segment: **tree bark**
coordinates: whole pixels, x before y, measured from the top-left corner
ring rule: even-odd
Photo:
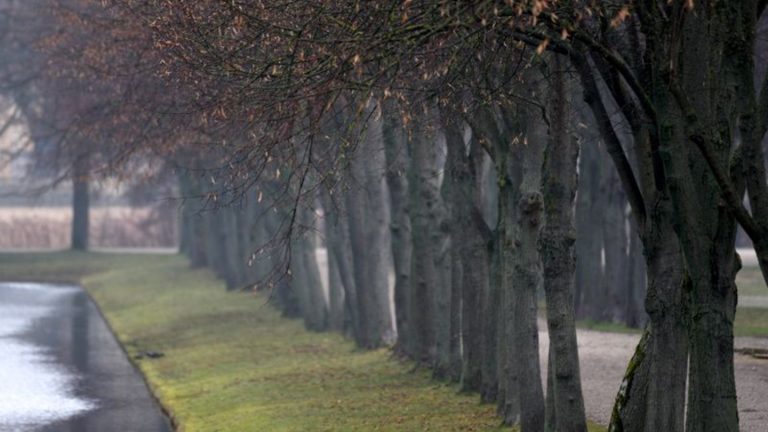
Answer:
[[[393,262],[395,275],[394,297],[395,317],[395,323],[398,339],[395,351],[401,353],[408,344],[408,301],[411,289],[412,231],[409,211],[408,182],[408,172],[409,158],[405,135],[393,101],[386,101],[382,103],[383,137],[386,162],[386,178],[389,191],[391,215],[391,238]]]
[[[577,187],[578,142],[568,135],[564,76],[562,71],[556,71],[553,79],[551,103],[552,108],[550,137],[545,154],[542,184],[545,220],[539,243],[544,269],[544,285],[547,307],[547,321],[552,355],[549,367],[553,370],[553,393],[555,424],[547,424],[548,430],[582,432],[587,430],[580,376],[573,303],[573,287],[575,263],[574,250],[575,234],[573,204]],[[555,68],[560,70],[560,61],[556,58]]]
[[[347,194],[346,210],[349,224],[349,237],[351,244],[355,292],[358,344],[363,348],[376,348],[394,341],[394,330],[391,318],[388,275],[390,261],[386,255],[388,238],[386,234],[389,218],[385,201],[386,196],[385,183],[385,164],[381,134],[381,123],[377,120],[370,120],[357,153],[351,162],[350,167],[353,183]]]
[[[71,249],[83,251],[88,249],[89,245],[89,214],[90,206],[89,185],[90,167],[88,155],[81,155],[75,160],[73,170],[73,185],[72,212]]]
[[[603,170],[601,152],[598,141],[584,142],[580,156],[579,167],[580,177],[576,208],[577,231],[576,248],[575,300],[577,317],[596,321],[601,319],[605,303],[605,296],[601,294],[603,269],[602,262],[602,251],[603,239],[602,220],[605,200],[601,198],[600,190],[601,178]]]
[[[628,367],[615,403],[609,430],[629,432],[648,432],[662,430],[674,432],[681,432],[684,428],[684,415],[688,350],[687,332],[686,295],[679,245],[670,222],[670,202],[665,198],[649,215],[648,233],[644,238],[644,246],[648,262],[647,267],[648,288],[646,303],[650,321]]]
[[[436,264],[437,254],[437,246],[434,241],[439,224],[439,196],[436,146],[432,135],[423,128],[428,124],[425,118],[411,129],[411,143],[412,159],[409,182],[410,192],[412,234],[412,281],[408,315],[408,331],[409,353],[416,362],[432,365],[434,359],[435,339],[433,299],[438,279]]]
[[[463,391],[481,391],[481,398],[485,401],[495,401],[498,384],[494,366],[490,367],[485,362],[495,360],[495,320],[482,318],[483,298],[488,295],[490,289],[488,280],[490,263],[488,239],[485,232],[489,231],[481,217],[482,199],[482,182],[479,175],[482,161],[482,151],[476,143],[470,145],[468,152],[463,135],[463,130],[457,120],[446,111],[440,116],[447,143],[448,155],[445,172],[447,176],[443,184],[451,190],[444,196],[449,203],[452,214],[451,223],[453,227],[452,247],[459,249],[462,258],[460,287],[461,287],[461,330],[463,346],[463,367],[461,383]],[[485,357],[485,347],[491,352],[491,358]]]
[[[603,319],[610,322],[625,322],[626,318],[623,314],[623,301],[628,295],[628,287],[626,275],[628,274],[627,235],[627,230],[625,218],[625,212],[626,200],[614,168],[609,166],[601,190],[601,194],[606,200],[603,223],[601,224],[603,232],[603,246],[605,266],[603,274],[602,286],[603,298],[607,299],[606,307],[603,313]],[[609,161],[602,162],[607,165]]]
[[[329,190],[325,187],[321,194],[324,217],[324,223],[325,241],[327,257],[328,275],[329,313],[329,326],[333,331],[344,332],[347,321],[345,304],[346,300],[346,283],[352,283],[349,279],[349,263],[339,262],[344,258],[340,247],[342,225],[336,205]]]
[[[543,215],[543,198],[541,192],[542,154],[546,137],[542,131],[543,127],[537,113],[527,112],[524,115],[527,131],[527,145],[511,147],[513,152],[521,152],[523,156],[523,175],[519,189],[516,216],[515,237],[512,261],[513,266],[511,287],[515,299],[512,314],[512,338],[506,342],[513,347],[511,359],[517,367],[520,410],[520,425],[523,432],[534,432],[543,430],[545,425],[545,410],[544,395],[541,383],[538,330],[538,291],[542,278],[542,270],[538,247]]]
[[[302,227],[298,237],[292,241],[291,252],[291,284],[298,297],[305,326],[308,330],[317,331],[325,331],[328,326],[328,310],[315,254],[317,247],[316,243],[315,220],[313,212],[308,206],[300,204],[297,210],[298,214],[297,220]]]
[[[376,115],[368,121],[363,146],[366,201],[365,209],[366,243],[367,274],[370,306],[368,318],[369,323],[370,339],[375,347],[393,344],[396,339],[395,326],[392,320],[392,310],[390,304],[390,287],[389,278],[392,268],[391,240],[389,235],[390,217],[387,193],[386,174],[386,161],[382,136],[382,123],[380,115]],[[379,109],[373,106],[374,111]]]

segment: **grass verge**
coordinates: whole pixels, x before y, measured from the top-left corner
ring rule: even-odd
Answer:
[[[77,282],[84,286],[99,306],[119,340],[147,379],[151,389],[171,415],[179,430],[186,432],[203,431],[476,431],[513,430],[501,428],[493,406],[479,404],[477,396],[457,394],[454,387],[431,380],[427,370],[412,371],[412,365],[393,360],[387,350],[357,351],[351,342],[336,334],[306,332],[299,321],[284,319],[258,295],[243,293],[226,293],[223,284],[205,270],[191,270],[180,256],[95,254],[63,252],[32,254],[0,254],[0,280],[24,280]],[[134,359],[136,355],[146,351],[161,351],[166,355],[158,359]],[[602,427],[593,424],[590,431],[604,431]]]
[[[768,296],[768,290],[759,268],[755,266],[745,266],[737,273],[736,282],[738,288],[739,296]]]
[[[751,307],[742,303],[737,310],[734,325],[734,336],[768,337],[768,308]],[[744,266],[737,275],[736,282],[740,299],[746,296],[759,297],[768,296],[768,290],[758,267]],[[642,334],[642,329],[633,328],[619,323],[603,322],[588,320],[579,320],[576,324],[578,328],[604,332],[636,334]]]

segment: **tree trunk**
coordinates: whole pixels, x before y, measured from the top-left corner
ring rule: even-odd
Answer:
[[[350,163],[351,185],[346,194],[346,210],[353,265],[352,270],[355,292],[350,298],[356,321],[354,326],[357,343],[364,348],[375,348],[392,342],[394,338],[389,296],[389,263],[386,231],[388,224],[388,214],[385,201],[386,193],[384,181],[385,169],[383,146],[379,139],[381,135],[381,123],[373,119],[369,124],[355,156]]]
[[[630,218],[628,222],[630,226],[628,263],[629,267],[627,274],[625,276],[629,288],[623,304],[623,314],[625,318],[624,322],[628,327],[641,328],[647,323],[648,319],[647,315],[644,311],[644,301],[646,294],[646,269],[645,258],[643,255],[643,248],[636,222]]]
[[[707,13],[688,13],[682,27],[680,59],[682,74],[678,77],[665,76],[675,106],[666,106],[663,96],[659,98],[659,111],[669,123],[663,125],[666,133],[662,142],[662,160],[670,180],[670,190],[675,212],[675,225],[691,287],[689,377],[686,429],[690,432],[711,431],[738,432],[738,416],[733,359],[733,323],[736,310],[735,275],[741,265],[735,251],[736,224],[733,215],[722,203],[721,190],[706,161],[696,149],[698,139],[709,139],[711,146],[711,162],[722,169],[738,186],[742,168],[732,154],[737,145],[733,140],[735,132],[730,125],[737,123],[738,106],[747,101],[737,100],[739,83],[732,77],[745,67],[740,49],[747,48],[746,57],[751,56],[755,15],[754,3],[748,8],[749,1],[707,6]],[[702,85],[713,91],[701,92]]]
[[[241,254],[239,236],[240,231],[238,221],[238,208],[234,206],[222,208],[215,210],[221,214],[221,229],[223,234],[222,243],[224,254],[224,265],[223,274],[228,290],[232,290],[241,288],[244,281],[243,272],[245,261]]]
[[[411,218],[409,213],[408,196],[408,174],[410,162],[404,132],[393,101],[385,101],[382,105],[382,137],[384,141],[384,151],[386,159],[386,177],[389,190],[391,220],[390,227],[390,233],[392,240],[392,258],[395,274],[395,326],[397,330],[397,344],[394,351],[402,353],[404,347],[408,345],[408,300],[411,289],[411,261],[412,257],[411,228]]]
[[[481,171],[482,151],[476,143],[471,144],[468,153],[463,134],[463,130],[457,120],[445,110],[440,117],[445,134],[448,152],[445,173],[444,189],[448,192],[443,196],[449,204],[452,215],[451,224],[453,228],[452,247],[459,249],[462,258],[461,269],[461,281],[456,281],[461,286],[461,328],[463,347],[463,366],[461,383],[463,391],[474,391],[481,390],[481,398],[485,401],[494,401],[498,386],[495,364],[492,368],[485,364],[488,360],[495,361],[496,337],[494,320],[489,317],[482,319],[483,297],[488,295],[490,289],[488,280],[490,260],[487,233],[488,229],[481,217],[482,199],[482,180],[479,175]],[[492,354],[490,359],[484,356],[486,347]]]
[[[368,294],[369,306],[367,319],[369,323],[368,328],[371,333],[369,337],[373,347],[394,344],[396,335],[390,303],[390,288],[389,277],[392,267],[391,241],[389,236],[390,216],[387,194],[386,175],[386,162],[382,137],[382,122],[377,114],[368,121],[361,154],[364,162],[365,190],[365,221],[366,237],[367,283],[364,289]]]
[[[446,141],[446,160],[443,171],[443,179],[440,192],[441,194],[440,229],[436,231],[440,234],[438,258],[436,265],[438,269],[439,281],[436,287],[434,323],[435,333],[435,362],[433,366],[433,376],[437,379],[445,379],[450,378],[452,333],[453,329],[452,312],[456,312],[452,304],[453,281],[451,267],[453,263],[453,248],[460,248],[456,220],[456,202],[460,193],[457,182],[457,165],[463,156],[463,137],[455,135],[456,126],[452,124],[446,129],[445,124],[451,120],[446,119],[445,113],[441,112],[442,133]],[[457,273],[462,274],[463,270]]]
[[[514,228],[516,221],[516,198],[522,175],[522,157],[519,152],[510,152],[509,146],[518,130],[514,130],[505,135],[502,130],[503,122],[497,120],[495,112],[489,107],[481,107],[470,120],[473,134],[473,162],[470,166],[474,169],[476,187],[480,190],[491,183],[494,187],[489,187],[489,201],[495,201],[496,211],[490,211],[481,203],[477,203],[473,218],[477,227],[484,231],[489,270],[489,279],[485,290],[481,292],[480,309],[483,318],[481,352],[481,401],[497,401],[497,409],[505,424],[514,424],[518,422],[520,405],[517,378],[517,366],[512,359],[512,318],[515,296],[512,292],[511,283],[513,265],[511,259],[514,248]],[[480,146],[489,149],[495,166],[486,172],[492,179],[481,177],[483,158],[479,153]],[[496,231],[492,231],[478,221],[495,220]]]
[[[333,200],[331,192],[324,188],[321,195],[325,219],[324,224],[327,255],[329,302],[329,325],[332,329],[343,333],[348,324],[345,303],[348,299],[346,292],[354,288],[347,288],[347,284],[352,284],[350,272],[350,261],[341,262],[346,259],[344,252],[340,250],[342,240],[343,230],[348,229],[342,223],[337,205]],[[346,253],[350,253],[347,248]]]
[[[89,158],[86,154],[77,158],[74,163],[73,172],[73,191],[72,206],[73,214],[72,219],[71,242],[71,249],[83,251],[88,249],[89,245],[89,211],[90,207],[89,184],[90,169],[89,168]]]
[[[284,234],[281,230],[281,219],[288,216],[273,203],[272,208],[264,214],[264,222],[266,229],[270,236],[271,240],[270,248],[272,250],[269,256],[275,274],[270,286],[274,292],[270,296],[277,307],[286,318],[297,318],[301,317],[302,312],[297,293],[293,288],[287,275],[283,274],[286,258],[290,259],[290,256],[286,257],[288,244],[291,239],[285,239]]]
[[[618,177],[613,167],[608,167],[600,193],[605,197],[606,201],[602,226],[603,234],[603,246],[605,266],[602,283],[604,296],[600,297],[607,299],[606,308],[603,313],[603,319],[612,322],[623,322],[627,319],[623,315],[622,303],[627,296],[628,285],[626,276],[628,264],[627,247],[627,230],[625,218],[626,202]],[[609,161],[602,162],[607,165]]]
[[[327,217],[326,224],[327,235],[326,240],[329,256],[333,255],[339,274],[340,281],[343,288],[343,303],[344,331],[352,335],[355,340],[360,342],[363,337],[359,324],[360,320],[357,307],[358,302],[354,271],[354,262],[350,235],[351,231],[347,210],[347,203],[344,196],[349,192],[335,193],[334,195],[343,197],[337,200],[333,200],[330,191],[324,194],[323,203]]]
[[[460,382],[462,373],[461,318],[461,310],[462,306],[461,301],[463,277],[463,270],[462,253],[461,248],[456,245],[450,246],[451,260],[451,266],[450,270],[451,274],[450,311],[450,329],[448,378],[454,382]]]
[[[650,321],[628,367],[614,406],[609,431],[646,432],[663,430],[673,432],[682,432],[684,425],[684,416],[688,346],[687,336],[686,291],[678,242],[670,224],[669,201],[662,200],[648,219],[648,235],[643,238],[648,262],[647,267],[648,289],[646,303]]]
[[[538,290],[542,277],[542,268],[538,248],[538,244],[542,222],[543,198],[541,193],[542,153],[546,137],[542,130],[543,126],[537,117],[538,113],[525,112],[523,117],[527,131],[527,146],[513,146],[511,151],[523,153],[523,173],[519,189],[516,216],[514,249],[512,251],[512,292],[515,298],[512,314],[512,337],[506,341],[513,347],[511,358],[517,369],[520,410],[520,425],[523,432],[543,431],[545,424],[545,412],[544,395],[541,383],[537,314],[538,316]]]
[[[303,228],[297,239],[293,240],[291,250],[291,284],[298,297],[306,329],[314,331],[322,331],[327,329],[328,323],[328,312],[327,305],[323,291],[317,260],[315,255],[317,247],[315,238],[316,234],[314,227],[315,222],[312,210],[306,206],[299,204],[297,220]]]
[[[395,321],[398,340],[394,351],[402,353],[404,347],[408,345],[407,338],[409,333],[407,329],[408,321],[408,300],[410,293],[411,275],[412,243],[411,222],[409,213],[408,180],[408,173],[409,158],[405,135],[398,116],[395,103],[391,101],[385,101],[382,105],[383,120],[382,131],[386,161],[386,178],[389,191],[391,216],[391,240],[395,279],[394,293]]]
[[[426,117],[420,123],[414,126],[411,131],[412,139],[411,143],[412,159],[409,182],[412,232],[412,268],[411,272],[412,282],[408,313],[408,351],[412,358],[420,363],[432,364],[434,359],[435,339],[433,299],[438,279],[436,264],[437,254],[437,246],[434,241],[439,222],[439,196],[437,164],[437,148],[434,137],[426,131]]]
[[[539,244],[544,270],[544,285],[547,307],[547,321],[552,355],[549,367],[553,370],[553,393],[555,424],[547,424],[548,430],[582,432],[587,430],[580,376],[573,301],[573,289],[575,262],[574,251],[575,234],[573,204],[577,187],[577,172],[578,142],[567,134],[567,112],[564,77],[562,71],[556,71],[553,79],[551,103],[552,108],[550,137],[545,155],[542,184],[545,220]],[[561,69],[559,57],[555,62],[555,69]]]
[[[582,319],[600,320],[605,303],[605,296],[600,293],[603,270],[602,259],[603,232],[602,227],[603,209],[605,200],[601,198],[600,190],[602,166],[601,150],[597,141],[590,141],[583,144],[579,164],[579,189],[577,197],[576,213],[577,223],[575,293],[576,315]]]

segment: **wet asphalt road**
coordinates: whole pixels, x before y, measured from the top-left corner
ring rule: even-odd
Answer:
[[[0,283],[0,432],[168,432],[172,430],[166,418],[151,396],[141,376],[129,362],[96,308],[84,291],[78,287],[35,284]]]

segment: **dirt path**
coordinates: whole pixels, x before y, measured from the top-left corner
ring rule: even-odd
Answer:
[[[585,407],[589,418],[602,424],[607,425],[615,396],[620,384],[627,364],[639,339],[639,335],[598,332],[587,330],[578,330],[578,337],[582,384],[585,397]],[[736,354],[735,361],[740,427],[741,432],[764,432],[768,423],[768,400],[765,396],[765,392],[768,387],[768,360],[760,360],[746,355]],[[736,338],[736,349],[747,348],[757,348],[768,349],[768,338]],[[548,337],[545,324],[541,321],[539,326],[545,330],[540,332],[541,358],[547,360],[548,350]],[[546,362],[542,363],[542,376],[546,376]]]

